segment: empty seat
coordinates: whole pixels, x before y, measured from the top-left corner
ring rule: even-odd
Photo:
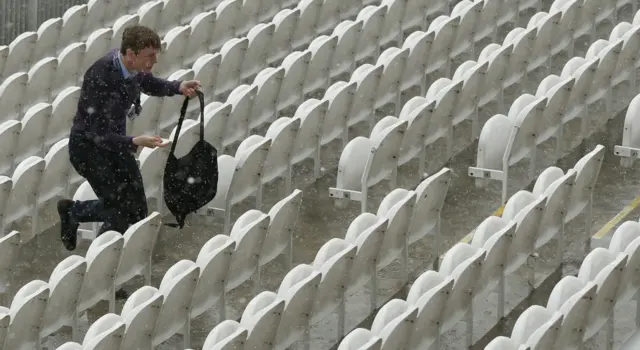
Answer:
[[[131,225],[123,234],[124,241],[116,276],[115,283],[117,287],[137,276],[143,276],[148,284],[151,282],[152,260],[153,253],[161,225],[161,214],[158,212],[153,212],[145,218]]]
[[[121,315],[126,326],[122,341],[121,348],[133,349],[151,347],[160,311],[164,300],[164,296],[157,288],[149,286],[143,286],[130,295],[122,308]]]
[[[4,71],[2,76],[6,78],[15,73],[20,72],[26,72],[34,61],[36,60],[34,53],[37,43],[38,36],[36,32],[28,31],[29,32],[24,32],[17,36],[9,45],[9,50],[7,58],[5,62]]]
[[[3,227],[6,229],[16,224],[23,222],[24,219],[28,218],[31,225],[31,234],[24,232],[22,238],[26,241],[33,237],[37,234],[39,229],[37,225],[39,221],[36,201],[38,186],[41,182],[45,166],[44,158],[33,156],[24,160],[18,165],[13,173],[12,178],[13,187],[9,196],[6,209],[4,215]]]
[[[352,293],[368,281],[372,290],[377,290],[377,269],[371,268],[376,266],[381,247],[388,224],[388,219],[384,218],[379,218],[375,215],[371,213],[362,213],[352,221],[345,235],[345,240],[357,246],[358,250],[349,274],[347,290]],[[377,300],[377,293],[371,293],[370,308],[372,312],[378,307]]]
[[[49,56],[57,56],[58,45],[63,25],[63,19],[59,17],[55,18],[52,18],[45,21],[38,27],[37,34],[38,36],[36,46],[33,53],[34,57],[39,58],[43,58]]]
[[[417,308],[417,313],[413,331],[409,340],[410,349],[421,348],[427,348],[433,344],[438,348],[440,340],[440,332],[439,323],[442,318],[448,296],[452,290],[454,282],[451,278],[436,271],[426,271],[418,277],[411,287],[407,296],[407,302]]]
[[[258,210],[254,209],[246,212],[238,218],[231,229],[230,238],[235,241],[235,250],[232,255],[229,272],[229,276],[226,282],[226,291],[230,291],[236,288],[248,280],[253,278],[254,289],[254,293],[259,292],[260,281],[259,254],[267,233],[270,217]]]
[[[384,305],[376,315],[371,327],[371,331],[382,339],[382,349],[409,349],[409,342],[414,330],[414,326],[418,311],[416,306],[400,299],[392,299]]]
[[[60,41],[59,43],[60,47],[64,47],[74,42],[82,41],[82,36],[84,32],[85,19],[87,15],[88,8],[86,4],[82,4],[71,7],[65,11],[62,17],[63,21],[63,25],[60,37]]]
[[[356,328],[345,337],[341,342],[337,350],[380,350],[382,347],[382,339],[378,336],[374,334],[369,330],[361,328]]]
[[[301,339],[303,334],[305,343],[309,344],[310,338],[309,336],[311,316],[321,278],[321,273],[313,268],[311,265],[301,264],[289,271],[282,281],[278,289],[277,298],[274,292],[270,295],[276,298],[272,301],[285,300],[285,306],[280,320],[274,345],[274,349],[287,349]]]
[[[0,117],[0,123],[9,120],[20,120],[24,111],[24,104],[23,100],[26,96],[25,94],[28,81],[28,74],[24,72],[19,72],[6,77],[0,85],[0,110],[2,110]]]
[[[181,332],[184,337],[183,341],[185,349],[190,347],[190,322],[187,322],[190,316],[190,308],[196,286],[198,281],[199,269],[195,262],[189,260],[183,259],[172,266],[168,269],[163,278],[158,289],[164,296],[152,342],[153,346],[157,346],[167,340],[175,334]]]
[[[78,312],[82,313],[102,300],[108,300],[110,311],[113,311],[115,307],[115,280],[117,268],[121,257],[124,240],[122,235],[115,231],[108,231],[93,240],[86,254],[87,265],[87,269],[80,294],[80,301],[78,307]]]
[[[192,322],[189,320],[199,316],[217,304],[220,311],[220,321],[226,319],[226,305],[225,301],[226,287],[226,283],[236,243],[232,238],[224,235],[216,235],[204,244],[199,253],[196,262],[199,268],[199,274],[198,283],[195,289],[190,312],[190,319],[186,322]]]
[[[262,188],[259,184],[260,180],[260,176],[270,144],[270,140],[268,139],[256,144],[247,144],[245,147],[241,144],[236,153],[236,157],[225,155],[218,157],[218,162],[220,171],[218,183],[218,188],[216,196],[208,206],[210,208],[224,211],[225,219],[225,232],[230,232],[231,226],[231,215],[230,210],[233,205],[254,194],[256,195],[256,207],[260,208],[262,193],[257,190]]]
[[[77,255],[72,255],[60,262],[51,274],[49,281],[49,296],[46,308],[43,315],[40,337],[44,338],[58,331],[63,327],[71,327],[73,339],[78,341],[78,321],[77,308],[79,301],[79,297],[87,266],[86,259]]]
[[[338,328],[337,339],[341,339],[345,331],[346,297],[345,293],[347,289],[346,287],[348,283],[347,279],[351,271],[351,267],[356,254],[357,247],[347,241],[337,238],[333,238],[323,245],[318,251],[313,263],[313,268],[321,272],[321,280],[316,295],[311,318],[312,324],[324,319],[335,310],[339,308],[338,314],[339,324]]]
[[[121,316],[113,313],[108,313],[101,317],[90,326],[89,329],[85,335],[82,346],[83,349],[100,350],[118,349],[121,345],[124,332],[126,327]]]
[[[587,325],[587,319],[590,308],[592,308],[596,295],[597,286],[593,283],[586,286],[576,276],[566,276],[555,285],[547,302],[546,308],[553,312],[559,312],[563,314],[563,320],[558,335],[556,339],[555,346],[561,346],[564,348],[579,348],[582,343],[582,337]]]
[[[532,350],[538,350],[547,349],[555,344],[563,318],[562,313],[555,313],[548,309],[539,305],[533,305],[528,308],[518,317],[511,334],[512,339],[521,344],[525,344],[531,347]]]
[[[260,268],[272,261],[281,255],[284,255],[287,270],[292,269],[293,255],[294,250],[293,243],[294,234],[302,199],[302,191],[296,189],[290,194],[282,199],[273,206],[267,214],[270,218],[268,231],[262,244],[259,256],[259,262]]]
[[[285,300],[277,298],[274,292],[264,291],[253,298],[247,305],[242,313],[240,322],[240,326],[248,330],[249,334],[244,344],[245,348],[256,349],[263,347],[273,348],[275,344],[275,339],[285,305]]]
[[[52,99],[56,97],[64,91],[64,89],[74,86],[80,82],[84,72],[82,69],[84,61],[84,57],[87,47],[85,43],[81,42],[71,44],[63,49],[58,56],[58,63],[56,71],[57,75],[54,83],[52,86]]]
[[[330,189],[330,195],[335,198],[356,200],[361,202],[361,212],[367,212],[367,192],[370,187],[377,184],[384,179],[389,178],[391,188],[395,187],[395,181],[397,169],[397,161],[403,134],[407,128],[407,123],[390,116],[383,119],[374,127],[369,138],[363,137],[358,137],[350,141],[341,154],[336,187]]]
[[[407,234],[408,244],[412,244],[429,235],[434,235],[436,239],[436,255],[439,250],[441,217],[442,209],[450,186],[452,173],[449,168],[443,168],[438,172],[425,179],[415,188],[415,202],[411,219]]]
[[[47,282],[40,280],[32,280],[17,291],[10,308],[10,321],[4,342],[4,347],[17,350],[38,349],[40,346],[40,330],[42,320],[48,300],[50,290]]]
[[[271,140],[271,145],[266,158],[261,178],[262,185],[269,183],[278,178],[282,177],[285,181],[285,193],[290,193],[292,189],[292,152],[301,122],[300,119],[295,119],[283,117],[271,124],[264,137]],[[253,135],[248,138],[264,138],[257,135]]]
[[[21,121],[21,129],[19,135],[19,140],[14,153],[14,162],[17,164],[30,156],[44,156],[44,144],[50,117],[52,112],[52,108],[50,104],[46,103],[41,103],[29,109],[26,113],[24,117]]]
[[[230,320],[225,320],[212,329],[206,339],[202,348],[204,350],[231,350],[241,348],[247,340],[248,334],[248,330],[241,326],[238,322]]]

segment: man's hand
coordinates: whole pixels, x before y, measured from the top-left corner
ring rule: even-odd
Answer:
[[[183,95],[190,97],[194,97],[196,94],[196,89],[200,88],[201,86],[199,81],[195,80],[190,80],[188,81],[182,81],[180,85],[179,90]]]
[[[133,138],[133,142],[136,146],[149,147],[147,148],[163,147],[167,146],[169,143],[164,141],[161,137],[157,136],[152,136],[142,135]]]

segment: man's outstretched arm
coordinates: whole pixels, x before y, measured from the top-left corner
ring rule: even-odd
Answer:
[[[156,77],[149,73],[142,73],[141,87],[143,92],[148,95],[159,97],[172,96],[180,94],[187,96],[195,96],[195,89],[200,87],[200,82],[195,80],[185,81],[171,81]]]
[[[147,72],[142,73],[141,86],[142,92],[148,95],[153,96],[159,97],[172,96],[176,95],[181,94],[180,90],[180,86],[183,81],[171,81],[160,78],[158,78]]]

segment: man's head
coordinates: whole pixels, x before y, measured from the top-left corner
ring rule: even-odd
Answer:
[[[129,70],[149,72],[157,61],[157,55],[161,48],[161,40],[158,34],[150,28],[139,25],[126,28],[123,32],[122,41],[120,51],[126,66]]]

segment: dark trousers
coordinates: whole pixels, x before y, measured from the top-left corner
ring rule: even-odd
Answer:
[[[99,148],[91,141],[79,135],[71,135],[69,142],[69,149],[70,161],[75,170],[88,181],[98,198],[98,200],[76,201],[71,210],[71,214],[79,223],[92,222],[103,222],[99,235],[110,230],[114,230],[123,234],[129,226],[145,218],[148,214],[147,203],[140,171],[133,153],[127,152],[114,152]]]

